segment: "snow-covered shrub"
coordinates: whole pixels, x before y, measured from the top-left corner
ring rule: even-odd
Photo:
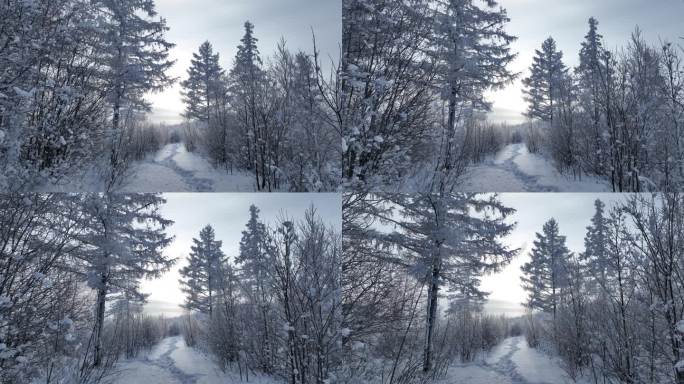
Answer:
[[[191,314],[187,314],[182,317],[181,326],[181,333],[185,342],[186,346],[192,347],[196,346],[201,337],[202,333],[201,327],[199,322],[195,316]]]
[[[505,125],[497,125],[489,123],[485,121],[471,120],[465,126],[466,133],[463,141],[462,148],[465,157],[471,162],[476,163],[482,162],[486,156],[493,155],[500,151],[503,147],[511,142],[511,130]]]
[[[508,331],[508,334],[513,337],[515,337],[520,336],[524,334],[523,324],[522,324],[518,321],[514,321],[511,325]]]
[[[200,125],[200,123],[187,122],[182,125],[183,129],[182,137],[182,141],[185,147],[188,152],[195,152],[199,149],[203,149],[204,141],[202,134],[205,127],[204,125]]]
[[[166,334],[165,323],[162,317],[156,317],[145,315],[142,311],[142,305],[133,301],[124,299],[117,300],[110,310],[111,321],[108,321],[105,325],[104,340],[105,350],[112,351],[113,355],[117,357],[122,356],[129,358],[136,357],[141,351],[149,350],[163,338]]]
[[[545,129],[543,124],[539,123],[528,123],[524,125],[524,141],[526,145],[527,150],[531,153],[535,154],[540,153],[545,146]]]
[[[171,128],[163,125],[157,125],[146,121],[135,120],[124,126],[123,150],[126,152],[125,158],[129,160],[141,160],[149,155],[157,152],[165,145],[170,142]]]
[[[524,329],[524,333],[528,346],[535,348],[539,346],[543,333],[543,326],[539,319],[536,315],[532,313],[528,313],[525,317]]]

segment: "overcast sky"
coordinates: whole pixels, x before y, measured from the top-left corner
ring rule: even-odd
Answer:
[[[303,216],[305,211],[313,204],[326,224],[334,227],[339,231],[341,227],[341,198],[339,194],[316,193],[312,194],[278,193],[274,194],[242,193],[216,193],[182,194],[164,194],[167,202],[161,210],[164,217],[176,221],[169,229],[169,234],[175,236],[175,241],[164,251],[167,256],[180,258],[178,264],[169,272],[158,279],[143,281],[142,288],[143,292],[151,294],[147,310],[153,314],[163,313],[170,316],[179,315],[182,311],[178,306],[184,299],[178,283],[180,268],[187,265],[186,258],[191,246],[193,237],[198,237],[201,229],[207,224],[211,224],[215,231],[217,240],[223,241],[223,252],[231,258],[238,254],[241,235],[249,218],[249,206],[253,204],[259,208],[261,221],[269,225],[276,223],[277,219],[284,215],[298,222]]]
[[[513,51],[520,55],[510,68],[516,72],[523,72],[521,78],[528,75],[527,70],[532,62],[534,50],[539,48],[545,39],[551,35],[557,42],[559,49],[563,51],[565,64],[571,68],[577,65],[580,46],[588,29],[587,20],[593,15],[599,22],[599,32],[604,36],[606,48],[613,49],[625,46],[636,26],[639,25],[647,41],[657,43],[660,39],[674,41],[684,35],[684,0],[499,0],[499,4],[507,9],[511,21],[506,30],[519,38],[513,45]],[[519,78],[517,82],[504,90],[496,92],[491,99],[494,103],[493,120],[505,120],[513,123],[524,121],[522,113],[527,108],[522,98],[522,84]]]
[[[255,25],[255,36],[259,39],[258,46],[264,60],[273,54],[280,39],[284,36],[288,46],[293,52],[300,49],[312,53],[312,28],[315,33],[319,52],[327,58],[331,56],[338,60],[341,35],[341,0],[156,0],[157,9],[160,16],[166,19],[170,30],[167,35],[167,40],[177,45],[171,52],[171,58],[178,61],[169,74],[175,77],[186,78],[192,55],[204,41],[209,40],[220,55],[222,67],[229,69],[232,65],[237,48],[244,33],[244,22],[248,20]],[[149,99],[153,104],[152,121],[175,123],[182,121],[180,114],[184,109],[180,93],[180,85],[176,85],[160,94],[150,95]]]
[[[520,303],[524,302],[527,296],[521,285],[520,278],[521,274],[520,267],[530,260],[530,251],[534,241],[536,232],[541,232],[543,224],[553,217],[558,221],[560,233],[566,237],[566,244],[571,252],[582,252],[584,248],[584,238],[586,230],[594,213],[594,201],[599,197],[609,208],[626,199],[627,195],[605,193],[601,194],[591,193],[509,193],[498,195],[504,204],[517,210],[512,220],[517,222],[517,226],[511,236],[506,239],[507,244],[514,248],[521,248],[521,253],[500,273],[482,278],[482,289],[492,294],[488,297],[492,302],[490,310],[497,311],[501,310],[510,314],[522,311]]]

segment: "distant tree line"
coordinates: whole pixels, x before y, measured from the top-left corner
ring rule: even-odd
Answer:
[[[612,52],[604,47],[603,38],[598,31],[598,20],[590,18],[588,31],[579,53],[579,65],[571,71],[563,62],[563,54],[557,48],[554,39],[549,37],[536,52],[529,76],[523,80],[528,106],[527,116],[546,123],[543,132],[547,152],[553,157],[558,168],[579,177],[583,174],[598,175],[609,180],[614,192],[673,191],[680,190],[684,179],[684,70],[679,46],[666,41],[656,46],[648,45],[637,27],[626,48]]]
[[[186,107],[184,116],[196,124],[193,130],[201,147],[217,165],[231,169],[236,168],[253,172],[258,190],[329,191],[336,189],[339,183],[339,134],[336,130],[335,119],[327,104],[329,82],[325,81],[317,50],[312,55],[304,52],[291,53],[286,47],[285,41],[281,40],[274,56],[265,66],[259,52],[253,24],[245,22],[245,32],[230,71],[226,72],[220,65],[219,56],[209,42],[204,42],[193,56],[187,79],[181,83]]]
[[[310,208],[299,223],[283,217],[272,229],[259,220],[259,208],[250,206],[250,217],[242,234],[239,253],[231,262],[221,250],[222,242],[215,240],[215,230],[209,225],[202,229],[198,239],[193,239],[188,265],[181,269],[181,281],[186,297],[184,307],[192,312],[184,321],[183,334],[188,345],[206,348],[216,357],[222,368],[236,368],[243,379],[248,380],[252,372],[259,372],[278,377],[292,384],[333,382],[340,367],[342,334],[340,324],[342,298],[340,289],[341,273],[341,259],[340,236],[334,229],[326,227],[314,208]]]
[[[571,377],[589,376],[595,382],[680,383],[684,381],[684,346],[681,341],[684,334],[684,264],[682,258],[684,243],[684,202],[680,194],[660,194],[652,196],[635,195],[609,209],[599,199],[595,203],[595,213],[587,229],[584,252],[571,253],[565,245],[566,237],[560,234],[559,223],[551,218],[537,234],[531,252],[531,260],[523,266],[523,285],[529,295],[526,305],[535,312],[528,317],[526,335],[530,346],[548,346],[563,359],[565,368]]]

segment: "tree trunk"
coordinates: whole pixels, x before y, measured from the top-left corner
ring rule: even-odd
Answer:
[[[438,286],[440,270],[439,263],[439,257],[433,259],[433,266],[431,274],[430,285],[428,289],[428,303],[426,323],[426,334],[424,350],[423,372],[429,372],[432,368],[432,362],[433,356],[432,343],[434,330],[434,326],[436,321],[437,309],[437,302],[439,286]]]
[[[105,313],[106,293],[106,286],[107,280],[104,274],[101,277],[101,281],[102,287],[99,288],[97,294],[96,321],[95,340],[94,355],[93,366],[101,366],[102,362],[102,336]]]

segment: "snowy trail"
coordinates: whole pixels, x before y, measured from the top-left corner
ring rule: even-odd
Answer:
[[[521,337],[513,337],[505,340],[499,348],[501,348],[495,361],[487,360],[482,364],[484,368],[493,370],[505,377],[510,378],[510,383],[517,384],[531,384],[518,371],[515,363],[512,359],[513,355],[521,350],[519,344],[525,340]]]
[[[471,168],[464,184],[464,191],[535,192],[599,192],[610,191],[610,187],[605,181],[592,177],[585,177],[581,180],[577,180],[559,173],[548,159],[536,154],[529,153],[524,143],[509,144],[495,156]]]
[[[523,336],[506,338],[502,343],[491,351],[485,359],[477,362],[460,364],[453,364],[449,369],[445,378],[439,381],[439,384],[457,384],[461,383],[476,384],[587,384],[588,382],[581,379],[574,381],[562,370],[560,361],[528,346]]]
[[[158,163],[169,168],[181,176],[183,180],[187,185],[194,186],[195,192],[205,192],[213,190],[213,181],[207,178],[203,178],[195,176],[195,172],[183,168],[179,166],[175,159],[180,153],[181,143],[175,143],[170,145],[171,152],[165,154],[162,150],[161,154],[166,155]]]
[[[514,144],[504,149],[503,154],[508,154],[500,161],[494,161],[504,170],[513,173],[516,177],[522,181],[528,192],[559,192],[559,188],[554,186],[544,185],[540,184],[540,175],[531,175],[522,171],[516,162],[517,159],[520,159],[525,156],[528,152],[524,144],[518,143],[520,144]],[[506,151],[509,147],[511,151]]]
[[[116,374],[105,384],[231,384],[244,383],[246,378],[241,378],[238,372],[222,372],[210,357],[192,348],[186,346],[181,335],[164,339],[145,356],[130,360],[120,361],[116,367]],[[262,375],[250,373],[249,382],[253,384],[281,384],[276,379]]]
[[[226,170],[215,169],[206,159],[197,154],[188,152],[183,143],[173,143],[165,146],[155,156],[143,161],[134,164],[131,177],[125,181],[121,192],[156,192],[160,191],[173,192],[251,192],[255,191],[253,176],[246,173],[237,171],[232,174]]]
[[[171,337],[166,339],[156,346],[150,354],[142,359],[129,361],[124,362],[118,369],[119,373],[116,378],[111,384],[155,384],[159,383],[182,384],[196,384],[201,375],[195,374],[188,374],[178,367],[171,355],[180,348],[186,348],[182,338],[178,337]]]
[[[175,361],[171,358],[171,354],[178,349],[178,344],[179,342],[184,344],[182,340],[178,337],[174,338],[169,338],[164,340],[165,344],[171,347],[161,354],[158,359],[153,359],[147,360],[152,364],[160,368],[169,372],[179,383],[186,384],[195,384],[200,376],[196,374],[188,374],[176,366]]]

